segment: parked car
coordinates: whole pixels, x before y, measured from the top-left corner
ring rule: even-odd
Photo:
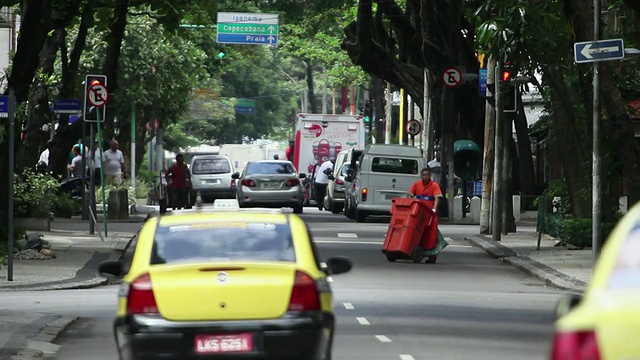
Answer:
[[[268,207],[272,208],[287,207],[293,208],[294,213],[298,214],[302,213],[305,200],[305,196],[301,179],[307,178],[304,173],[298,174],[292,163],[288,161],[275,160],[249,161],[241,173],[233,173],[232,178],[237,179],[236,186],[236,194],[240,207]]]
[[[350,163],[343,163],[329,178],[330,180],[327,187],[327,193],[324,200],[324,207],[333,213],[336,214],[340,213],[344,208],[345,202],[345,177],[346,177],[350,167]]]
[[[191,203],[194,203],[198,192],[202,195],[203,200],[212,201],[216,199],[235,198],[235,181],[231,178],[234,171],[232,163],[229,157],[225,155],[197,155],[192,158],[190,166],[192,185]]]

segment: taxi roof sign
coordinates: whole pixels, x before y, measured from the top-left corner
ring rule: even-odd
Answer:
[[[237,199],[216,199],[214,202],[213,206],[214,210],[236,210],[240,209],[239,203]]]

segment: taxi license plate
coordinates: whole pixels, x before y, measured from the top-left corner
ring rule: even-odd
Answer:
[[[398,197],[400,196],[396,194],[386,194],[385,197],[386,200],[391,200]]]
[[[208,184],[215,184],[219,183],[219,180],[217,179],[206,179],[201,181],[203,185]]]
[[[253,337],[251,333],[239,333],[241,334],[217,335],[197,335],[195,338],[195,349],[196,353],[201,354],[224,353],[236,353],[249,352],[253,351]]]

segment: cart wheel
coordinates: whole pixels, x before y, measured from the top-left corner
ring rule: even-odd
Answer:
[[[437,256],[429,256],[427,259],[426,263],[435,264],[437,260]]]
[[[388,254],[390,255],[386,255],[387,260],[390,262],[395,262],[397,260],[395,256]]]
[[[424,252],[422,248],[423,247],[417,246],[413,249],[411,257],[413,262],[416,263],[421,263],[423,260],[424,255],[423,254]]]

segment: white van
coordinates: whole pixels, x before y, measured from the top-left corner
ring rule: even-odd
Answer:
[[[353,180],[355,184],[353,197],[355,212],[354,217],[357,222],[364,222],[369,215],[389,215],[393,198],[400,197],[406,197],[408,190],[415,181],[420,180],[420,172],[426,165],[419,148],[404,145],[372,144],[363,153],[357,176]]]

